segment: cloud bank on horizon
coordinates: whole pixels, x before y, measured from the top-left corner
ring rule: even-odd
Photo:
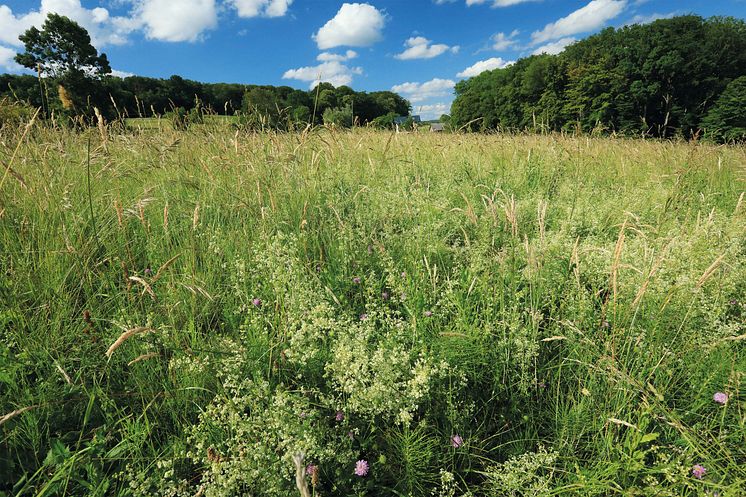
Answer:
[[[215,65],[229,55],[239,59],[245,47],[261,52],[262,59],[254,58],[243,76],[246,83],[289,84],[313,87],[322,80],[338,86],[356,84],[395,91],[409,99],[424,118],[433,118],[449,111],[457,81],[512,64],[518,58],[540,53],[557,54],[582,37],[611,25],[651,22],[687,8],[684,0],[659,0],[654,11],[648,10],[647,0],[412,0],[370,0],[366,2],[319,3],[303,0],[110,0],[108,10],[95,0],[41,0],[32,2],[16,0],[15,5],[0,3],[0,71],[22,72],[12,58],[23,48],[17,37],[32,26],[40,27],[51,11],[72,18],[88,30],[97,49],[117,52],[118,59],[111,59],[119,75],[138,74],[142,46],[165,52],[182,53],[184,64],[179,73],[189,78],[215,81],[224,79],[216,67],[211,74],[199,74],[202,61],[194,59],[189,52],[214,46]],[[746,15],[746,4],[728,0],[734,15]],[[252,67],[262,67],[262,72],[251,71]],[[219,66],[233,72],[232,66]]]

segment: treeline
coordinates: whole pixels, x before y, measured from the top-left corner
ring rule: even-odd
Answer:
[[[486,72],[456,85],[451,117],[453,126],[474,130],[493,130],[497,129],[558,131],[565,130],[614,132],[631,135],[665,137],[680,136],[691,138],[703,133],[722,141],[745,140],[746,134],[746,23],[739,19],[715,17],[707,19],[692,15],[654,21],[645,25],[632,25],[617,29],[610,28],[570,46],[558,55],[541,55],[525,58],[506,68]]]
[[[78,107],[97,107],[107,118],[160,116],[177,111],[196,111],[227,115],[252,116],[271,126],[277,126],[289,120],[297,122],[310,122],[314,114],[320,123],[325,113],[329,116],[349,113],[350,119],[365,124],[387,114],[408,115],[411,107],[408,101],[397,94],[389,91],[369,92],[357,92],[347,86],[335,87],[328,83],[322,83],[312,90],[306,91],[284,86],[267,86],[217,83],[211,84],[188,80],[178,76],[162,79],[134,76],[123,78],[108,76],[99,81],[87,82],[86,90],[78,103]],[[36,76],[4,74],[0,76],[0,98],[24,102],[34,107],[55,109],[63,107],[57,85],[52,81],[40,81]]]

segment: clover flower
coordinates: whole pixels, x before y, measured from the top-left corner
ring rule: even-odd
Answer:
[[[336,412],[335,419],[338,423],[339,422],[343,421],[344,417],[344,414],[342,410]]]
[[[252,299],[252,303],[256,308],[261,307],[262,303],[262,300],[259,298],[256,298]]]
[[[697,464],[693,466],[692,471],[692,475],[694,478],[701,479],[703,478],[707,471],[705,467],[699,464]]]
[[[317,465],[312,464],[308,464],[306,467],[305,471],[306,475],[311,476],[313,477],[316,473],[318,469]]]
[[[716,392],[713,397],[713,400],[717,403],[724,405],[727,403],[729,398],[727,394],[722,392]]]
[[[354,473],[356,476],[363,477],[367,475],[369,471],[369,465],[367,461],[365,460],[357,460],[355,468]]]

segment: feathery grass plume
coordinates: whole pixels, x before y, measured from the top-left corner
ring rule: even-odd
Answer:
[[[117,339],[107,350],[105,354],[107,358],[111,358],[112,354],[127,340],[133,336],[138,334],[155,331],[149,327],[137,327],[129,330],[124,331]]]
[[[155,284],[162,276],[162,275],[169,267],[175,261],[180,257],[180,253],[168,259],[165,263],[160,266],[155,275],[151,281],[151,284]]]
[[[18,416],[30,410],[40,407],[39,405],[32,405],[23,408],[17,409],[7,414],[0,418],[0,426]]]
[[[129,280],[139,283],[143,286],[143,290],[142,294],[148,293],[152,300],[156,301],[156,296],[150,284],[143,279],[137,276],[129,276]]]
[[[132,360],[127,363],[128,366],[132,366],[132,365],[137,363],[143,361],[159,356],[159,354],[155,352],[144,354],[143,354]]]
[[[201,204],[197,203],[194,210],[193,214],[192,225],[192,229],[195,231],[199,223],[200,205]]]
[[[299,490],[301,497],[312,497],[308,487],[305,477],[305,472],[306,474],[304,463],[305,454],[303,452],[299,452],[292,456],[293,462],[296,468],[295,478],[297,489]]]
[[[167,201],[164,206],[163,213],[163,227],[164,231],[168,232],[169,220],[169,205]]]
[[[708,267],[699,279],[696,284],[696,288],[701,288],[704,284],[712,275],[717,269],[720,265],[726,254],[722,254],[716,258],[714,262]]]
[[[74,110],[74,102],[65,88],[62,84],[58,84],[58,96],[61,102],[64,109],[67,110]]]

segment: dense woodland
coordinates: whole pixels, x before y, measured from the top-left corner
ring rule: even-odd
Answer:
[[[660,137],[682,136],[690,138],[704,133],[726,141],[746,139],[746,22],[732,18],[708,18],[688,15],[656,21],[645,25],[633,25],[616,29],[610,28],[570,46],[558,55],[539,55],[525,58],[506,68],[486,72],[456,85],[456,96],[451,115],[453,125],[473,130],[515,129],[558,130],[600,131]]]
[[[286,86],[282,87],[219,83],[211,84],[192,81],[175,75],[166,80],[137,76],[122,78],[107,76],[100,83],[90,85],[79,106],[85,108],[95,105],[108,116],[147,117],[164,114],[178,108],[193,110],[195,106],[223,115],[233,115],[243,110],[259,111],[274,123],[290,118],[299,121],[310,122],[316,102],[316,117],[321,118],[327,109],[348,108],[358,122],[365,123],[387,114],[408,115],[410,107],[408,101],[396,94],[388,91],[372,92],[357,92],[346,86],[335,87],[326,82],[309,91],[299,90]],[[41,86],[37,76],[1,74],[0,79],[0,98],[5,97],[26,102],[35,107],[61,107],[57,88],[48,82]]]

